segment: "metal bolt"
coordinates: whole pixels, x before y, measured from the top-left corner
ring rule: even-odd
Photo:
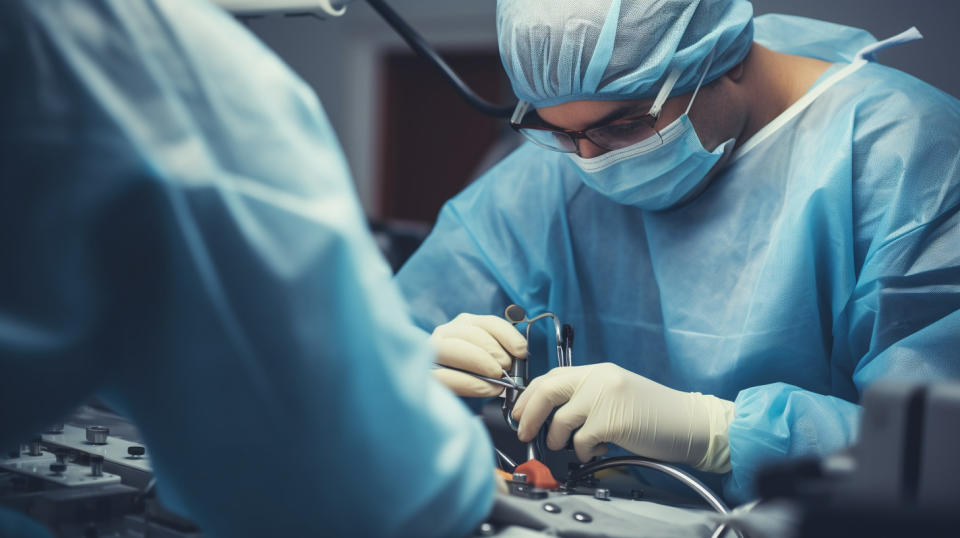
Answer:
[[[101,455],[90,455],[91,476],[100,477],[104,474],[102,472],[104,457]]]
[[[512,477],[514,481],[521,482],[527,482],[527,475],[524,473],[513,473]]]
[[[610,500],[611,494],[609,489],[603,488],[598,488],[594,490],[594,498],[600,500]]]
[[[108,428],[101,426],[90,426],[86,428],[86,439],[88,443],[99,445],[107,444],[107,438],[110,431]]]

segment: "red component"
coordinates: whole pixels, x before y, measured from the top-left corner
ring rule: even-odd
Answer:
[[[544,464],[537,460],[532,459],[516,467],[513,473],[522,473],[527,475],[527,482],[537,488],[552,490],[557,488],[560,484],[552,475],[548,467]]]

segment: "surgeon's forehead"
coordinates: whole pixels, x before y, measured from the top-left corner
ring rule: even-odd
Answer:
[[[539,116],[545,121],[556,126],[571,129],[582,130],[600,124],[607,123],[630,115],[645,114],[653,104],[653,99],[634,99],[632,100],[586,100],[574,101],[537,109]]]

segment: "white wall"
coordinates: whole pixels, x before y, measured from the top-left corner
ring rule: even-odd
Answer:
[[[369,215],[377,216],[376,168],[377,144],[376,120],[380,98],[378,94],[378,57],[386,49],[405,47],[399,37],[363,2],[355,2],[341,18],[325,21],[308,18],[268,18],[251,20],[247,24],[316,89],[341,140],[355,178],[359,195]],[[925,40],[880,53],[880,61],[911,73],[956,96],[960,96],[960,39],[957,28],[960,23],[960,0],[754,0],[756,13],[782,12],[820,18],[867,29],[880,39],[915,25],[925,34]],[[391,5],[432,43],[446,49],[496,47],[495,0],[387,0]]]

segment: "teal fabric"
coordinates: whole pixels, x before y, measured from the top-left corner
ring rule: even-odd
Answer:
[[[52,538],[52,535],[44,528],[40,525],[24,515],[14,511],[0,507],[0,536],[14,538]]]
[[[730,427],[732,473],[724,478],[730,500],[747,499],[757,468],[768,462],[804,454],[826,454],[849,444],[856,437],[860,394],[877,379],[960,378],[960,357],[956,352],[960,330],[960,101],[904,73],[871,62],[840,80],[750,151],[737,154],[704,191],[690,202],[668,211],[652,212],[616,203],[584,185],[568,156],[528,145],[519,148],[445,206],[430,237],[396,277],[418,323],[428,330],[462,312],[502,314],[505,304],[518,303],[533,315],[549,309],[576,328],[574,363],[583,364],[610,361],[676,389],[707,393],[736,401],[736,417]],[[872,40],[861,31],[794,17],[757,17],[756,32],[773,49],[810,53],[840,63]],[[545,333],[532,340],[532,372],[541,373],[551,367]],[[784,23],[807,32],[782,32]]]
[[[709,83],[742,61],[751,46],[753,33],[752,6],[747,0],[561,0],[545,2],[541,0],[498,0],[497,18],[498,40],[502,63],[518,98],[542,107],[583,99],[600,100],[655,97],[670,71],[679,70],[679,78],[670,95],[680,95],[694,91],[712,51],[714,55],[704,82]]]
[[[493,498],[492,451],[486,432],[461,403],[429,375],[433,354],[422,332],[404,315],[405,307],[365,223],[342,153],[323,109],[308,87],[228,14],[200,0],[19,0],[0,4],[0,252],[0,446],[11,446],[67,413],[95,393],[139,425],[151,454],[163,501],[196,521],[208,536],[449,536],[467,533],[486,516]]]

